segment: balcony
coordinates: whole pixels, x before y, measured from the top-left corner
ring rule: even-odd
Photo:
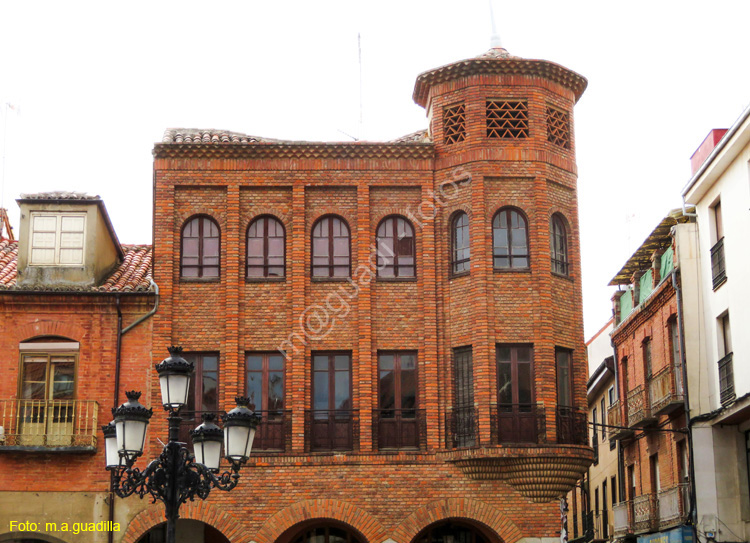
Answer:
[[[0,400],[0,425],[4,431],[0,435],[0,451],[55,452],[96,452],[99,407],[97,402],[88,400]]]
[[[535,404],[503,404],[494,407],[491,414],[491,444],[535,444],[544,442],[546,431],[546,421],[543,410]]]
[[[652,416],[648,394],[648,390],[643,385],[639,385],[628,393],[627,398],[627,418],[628,422],[627,426],[632,427],[642,427],[647,426],[656,422],[656,417]]]
[[[305,435],[307,440],[306,447],[309,452],[321,452],[352,451],[359,440],[359,415],[357,410],[305,410]]]
[[[713,289],[715,290],[727,280],[724,253],[724,239],[723,237],[710,249],[711,257],[711,265],[712,271]]]
[[[609,539],[609,535],[613,532],[610,528],[608,510],[601,511],[593,511],[593,541],[604,541]]]
[[[387,449],[407,449],[418,450],[426,445],[426,423],[424,410],[418,409],[381,409],[373,411],[373,440],[380,450]]]
[[[621,439],[629,436],[633,434],[633,430],[631,429],[624,423],[622,415],[622,404],[618,399],[608,408],[607,415],[607,423],[609,427],[608,430],[610,439]]]
[[[733,366],[733,353],[730,353],[719,360],[718,364],[720,393],[720,400],[723,405],[731,402],[736,398],[734,385]]]
[[[632,501],[629,500],[613,505],[613,534],[616,539],[633,533],[632,527],[634,514]]]
[[[556,410],[557,434],[557,443],[562,444],[584,445],[588,444],[587,413],[572,407],[558,406]]]
[[[478,426],[476,411],[473,407],[460,407],[453,409],[446,414],[446,447],[450,449],[471,448],[479,445]]]
[[[689,485],[684,483],[658,493],[659,530],[676,527],[686,522],[690,508]]]
[[[681,366],[674,367],[667,366],[655,374],[649,382],[649,397],[652,413],[656,416],[670,413],[684,406],[684,395],[681,376],[676,373],[681,370]]]
[[[659,530],[659,502],[655,493],[636,496],[633,500],[633,532],[637,534]]]

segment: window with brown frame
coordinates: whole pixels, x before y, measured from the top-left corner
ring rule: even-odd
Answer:
[[[319,219],[315,224],[312,231],[312,276],[318,278],[344,278],[349,277],[351,272],[350,259],[350,231],[346,222],[340,217],[333,215],[328,215]]]
[[[550,236],[551,264],[553,273],[567,276],[569,272],[568,250],[567,231],[564,219],[557,213],[552,215],[550,222]]]
[[[206,353],[182,353],[183,358],[193,363],[195,370],[194,375],[190,382],[190,388],[187,405],[180,411],[181,422],[180,431],[181,441],[190,442],[189,432],[201,423],[201,416],[204,412],[219,414],[218,400],[219,354],[214,352]]]
[[[507,207],[499,210],[493,218],[493,256],[495,269],[524,269],[529,267],[528,232],[528,228],[526,219],[522,212],[516,208]]]
[[[537,417],[536,407],[534,403],[533,370],[533,347],[529,345],[496,345],[496,352],[498,387],[497,399],[498,403],[497,427],[498,443],[526,443],[537,442],[538,438]]]
[[[218,278],[220,271],[220,236],[218,224],[208,216],[198,216],[189,220],[183,227],[181,237],[181,278]]]
[[[565,349],[556,348],[555,353],[557,373],[557,392],[558,390],[557,402],[559,407],[573,407],[572,386],[572,351]]]
[[[246,394],[254,405],[253,410],[261,416],[261,423],[256,432],[253,450],[284,450],[286,441],[285,428],[286,414],[284,410],[284,356],[277,352],[254,352],[246,354]]]
[[[451,269],[453,274],[458,274],[470,271],[470,241],[469,218],[467,213],[460,211],[455,214],[452,220],[451,229],[451,236],[452,246],[451,257],[452,265]]]
[[[250,222],[247,233],[247,261],[246,274],[248,278],[283,278],[285,274],[285,231],[281,222],[273,216],[261,216]]]
[[[310,416],[310,438],[312,450],[351,450],[353,446],[353,414],[352,409],[351,354],[347,352],[312,353],[312,410]]]
[[[391,352],[379,352],[378,357],[378,365],[379,377],[378,383],[379,403],[379,410],[377,418],[378,426],[378,447],[383,448],[418,448],[420,443],[418,407],[417,398],[417,353],[408,351],[395,351]]]
[[[377,242],[377,277],[394,278],[415,278],[415,242],[414,229],[410,222],[399,216],[388,216],[378,226],[376,238]]]

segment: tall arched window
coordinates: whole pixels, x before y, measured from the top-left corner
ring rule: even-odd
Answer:
[[[452,273],[457,274],[470,271],[470,243],[469,220],[467,213],[461,211],[455,214],[452,221],[451,233],[452,241],[451,262],[452,260]]]
[[[273,216],[261,216],[250,222],[247,233],[247,261],[246,274],[248,278],[279,277],[285,277],[285,232],[282,223]]]
[[[208,216],[198,216],[189,220],[184,226],[182,232],[181,263],[181,276],[185,278],[219,278],[220,260],[220,234],[218,224]]]
[[[415,240],[413,226],[405,219],[398,216],[388,216],[379,224],[377,231],[377,264],[379,277],[415,277]]]
[[[342,218],[332,215],[321,217],[314,225],[312,232],[312,277],[350,277],[350,233],[348,225]]]
[[[552,269],[553,273],[564,275],[569,275],[568,249],[567,234],[564,219],[558,214],[553,214],[550,223],[550,239],[551,261]]]
[[[527,221],[521,211],[515,208],[508,207],[498,211],[493,220],[493,264],[495,269],[522,268],[529,268],[528,232]]]

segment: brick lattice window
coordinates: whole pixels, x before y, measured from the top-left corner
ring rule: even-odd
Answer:
[[[465,108],[464,104],[457,104],[445,108],[443,114],[444,140],[444,144],[452,144],[461,142],[465,140],[466,132],[466,121]]]
[[[551,107],[546,107],[547,127],[547,137],[548,141],[565,149],[570,149],[570,134],[569,117],[568,113],[556,109]]]
[[[512,139],[527,138],[529,135],[529,124],[527,103],[520,101],[486,100],[487,138],[508,138]]]

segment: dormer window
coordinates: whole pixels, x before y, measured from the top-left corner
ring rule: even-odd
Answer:
[[[52,266],[61,265],[78,266],[83,265],[84,243],[84,237],[86,218],[86,213],[32,212],[31,217],[31,240],[29,258],[29,264],[33,266]]]

